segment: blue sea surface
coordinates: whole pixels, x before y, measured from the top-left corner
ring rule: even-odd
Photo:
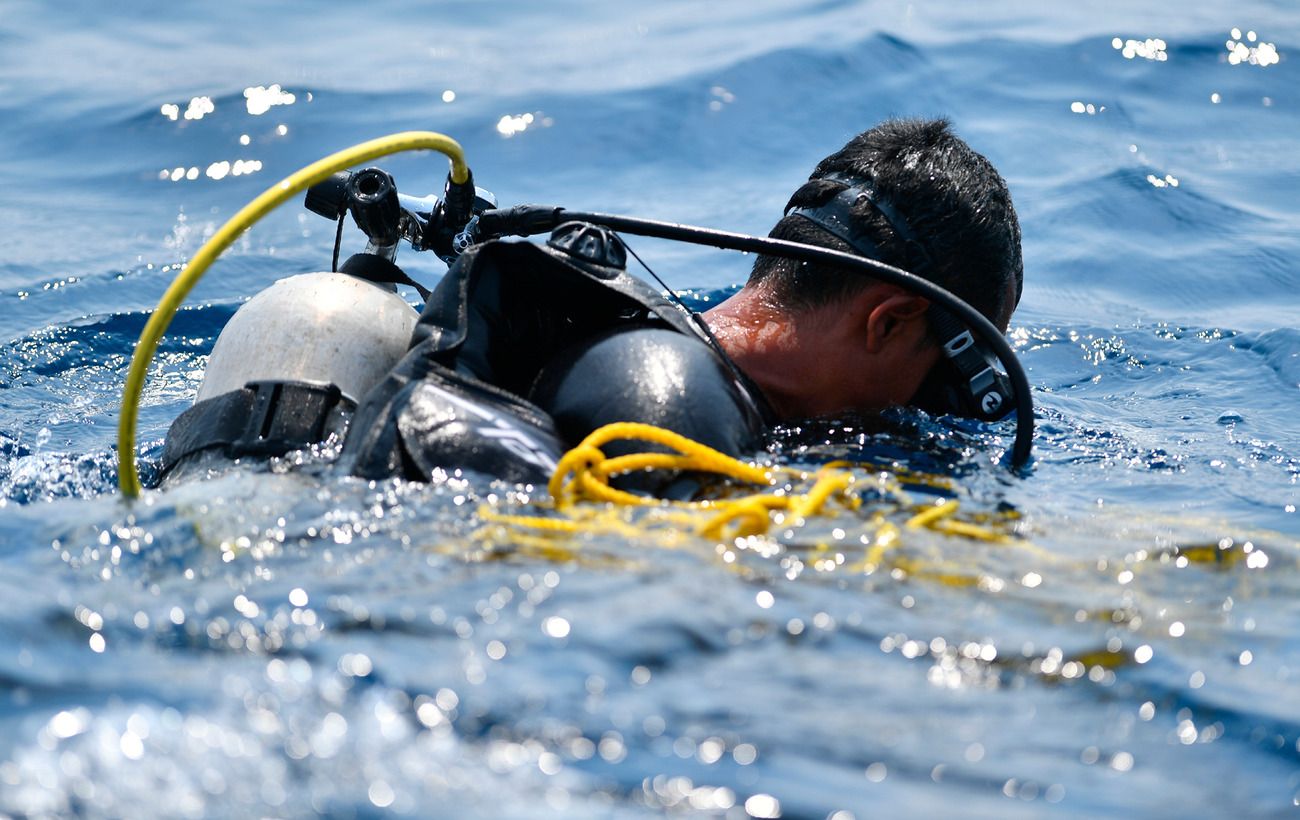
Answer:
[[[1282,0],[1170,3],[865,2],[455,3],[119,3],[6,1],[0,21],[0,816],[625,817],[663,814],[805,818],[892,816],[1278,816],[1300,805],[1300,115],[1300,9]],[[1008,543],[913,530],[880,562],[863,564],[871,521],[848,509],[801,529],[731,544],[690,537],[674,547],[605,535],[577,537],[561,551],[483,533],[480,504],[524,512],[536,494],[471,475],[425,484],[359,481],[328,472],[324,450],[125,501],[116,490],[116,425],[126,368],[147,316],[186,260],[248,200],[307,163],[360,141],[409,128],[445,132],[464,144],[477,181],[507,203],[546,202],[765,234],[819,158],[887,116],[943,116],[1007,178],[1022,222],[1027,286],[1009,334],[1028,371],[1038,412],[1034,462],[1021,476],[999,465],[1014,429],[901,412],[781,430],[755,458],[800,467],[840,458],[949,477],[918,495],[956,498],[975,521],[1002,522]],[[239,238],[197,287],[165,336],[146,386],[138,427],[143,475],[154,476],[168,424],[192,403],[215,337],[243,301],[281,277],[328,267],[334,226],[289,203]],[[691,246],[635,239],[632,246],[672,286],[706,307],[744,280],[750,258]],[[380,162],[410,194],[439,190],[447,167],[442,156],[409,153]],[[444,266],[407,250],[397,261],[430,285]]]

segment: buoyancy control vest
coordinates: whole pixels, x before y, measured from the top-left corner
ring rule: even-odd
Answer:
[[[471,248],[454,264],[430,297],[415,328],[409,352],[358,405],[340,461],[343,468],[369,479],[396,475],[426,481],[439,470],[467,469],[518,482],[543,483],[563,452],[599,426],[616,421],[638,421],[664,427],[736,456],[749,449],[774,418],[758,390],[712,346],[686,312],[625,271],[622,241],[605,229],[573,222],[559,227],[546,245],[495,241]]]

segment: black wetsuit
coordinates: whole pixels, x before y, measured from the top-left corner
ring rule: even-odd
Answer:
[[[733,455],[743,454],[770,424],[773,416],[757,389],[713,348],[687,315],[643,282],[627,274],[607,253],[583,253],[620,240],[588,226],[564,243],[492,242],[469,250],[452,267],[430,297],[414,333],[410,351],[356,409],[340,462],[343,468],[363,477],[378,478],[396,475],[426,481],[439,470],[467,469],[517,482],[545,483],[561,455],[598,427],[616,421],[642,422],[664,427]]]

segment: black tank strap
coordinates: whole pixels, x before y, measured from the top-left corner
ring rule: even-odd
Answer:
[[[329,415],[337,408],[350,411],[356,405],[344,396],[337,386],[300,382],[254,381],[242,388],[199,402],[176,418],[168,432],[162,458],[162,470],[164,474],[186,457],[205,450],[220,448],[227,457],[236,458],[248,455],[275,456],[324,440]]]

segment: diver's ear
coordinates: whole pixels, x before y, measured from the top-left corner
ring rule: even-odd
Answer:
[[[896,288],[891,287],[878,293],[866,314],[866,343],[868,352],[879,353],[892,344],[903,342],[913,348],[928,331],[926,313],[930,305],[929,299],[908,293]]]

